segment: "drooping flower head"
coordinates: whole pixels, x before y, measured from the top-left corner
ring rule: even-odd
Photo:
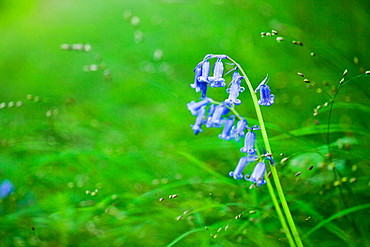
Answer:
[[[213,77],[208,77],[208,81],[209,81],[211,87],[223,87],[226,85],[225,80],[223,77],[224,67],[223,63],[222,62],[222,58],[218,58],[215,64],[214,68],[214,72]]]
[[[207,60],[205,60],[202,64],[202,72],[200,76],[198,78],[198,82],[201,82],[208,83],[208,79],[210,70],[210,62]]]
[[[274,97],[275,97],[272,93],[271,95],[271,91],[268,85],[267,84],[268,78],[268,74],[266,77],[259,85],[256,89],[255,91],[256,93],[259,89],[260,91],[260,99],[258,102],[259,105],[263,105],[268,106],[272,105],[274,102]]]
[[[240,92],[243,92],[245,88],[240,86],[241,82],[241,81],[244,77],[239,74],[237,70],[235,70],[235,72],[233,74],[230,88],[229,88],[226,90],[229,95],[228,99],[225,100],[225,104],[226,103],[230,105],[234,105],[232,104],[239,105],[241,102],[242,101],[236,98],[238,97]]]
[[[260,186],[266,184],[266,180],[264,180],[264,175],[266,170],[266,166],[264,162],[258,162],[255,167],[251,175],[246,175],[245,178],[246,180],[254,183],[258,185],[256,186]]]
[[[217,105],[213,104],[211,104],[208,110],[208,114],[206,124],[207,128],[212,127],[211,125],[211,121]]]
[[[227,114],[230,110],[223,105],[217,105],[215,108],[215,109],[212,116],[207,122],[207,127],[214,127],[218,128],[221,127],[222,123],[222,116]]]
[[[252,155],[256,154],[256,150],[254,146],[255,146],[256,139],[256,135],[253,129],[259,129],[259,126],[256,125],[252,127],[251,130],[246,133],[244,143],[244,147],[240,149],[241,152],[246,153]]]
[[[192,83],[190,87],[195,88],[196,92],[202,91],[202,98],[205,98],[206,96],[208,80],[210,68],[210,63],[208,60],[204,60],[198,64],[195,69],[195,77],[193,85]]]
[[[240,75],[238,70],[240,66],[226,55],[218,55],[208,54],[203,59],[195,68],[195,76],[194,83],[190,85],[197,92],[201,92],[202,99],[198,102],[193,101],[187,104],[187,107],[190,111],[192,115],[196,116],[195,123],[191,126],[195,135],[203,131],[201,126],[205,125],[207,128],[214,127],[218,128],[223,127],[221,134],[218,135],[220,139],[227,140],[235,139],[237,141],[244,137],[244,146],[239,150],[246,155],[240,159],[235,170],[228,174],[235,179],[239,179],[243,178],[243,170],[251,162],[256,163],[252,174],[244,176],[246,180],[253,182],[253,186],[266,184],[264,177],[266,170],[265,162],[269,159],[270,165],[274,165],[274,161],[271,154],[264,150],[262,144],[258,149],[257,155],[256,136],[255,130],[260,130],[259,126],[248,127],[248,123],[246,119],[240,116],[235,109],[237,105],[241,104],[241,100],[237,98],[240,96],[238,95],[246,89],[241,86],[241,82],[245,77]],[[207,90],[211,90],[216,87],[223,87],[227,85],[224,76],[233,71],[232,78],[226,91],[228,93],[227,98],[220,101],[214,101],[206,96]],[[268,106],[274,103],[274,96],[271,92],[267,84],[268,80],[268,75],[255,90],[255,94],[260,90],[260,98],[257,104]],[[225,72],[223,59],[227,59],[233,63],[228,65],[234,65],[234,68]],[[211,70],[211,64],[213,59],[216,59]],[[240,119],[235,125],[235,118]],[[228,115],[231,111],[233,115]]]
[[[229,176],[233,177],[235,179],[239,179],[243,178],[243,174],[242,173],[247,164],[254,161],[257,157],[258,156],[243,156],[239,161],[237,166],[233,172],[232,170],[229,174]]]
[[[202,107],[208,105],[211,101],[211,99],[209,98],[204,98],[204,99],[198,102],[192,101],[189,103],[187,105],[188,110],[192,113],[191,114],[195,116],[198,115],[198,110]]]
[[[239,142],[241,137],[244,137],[244,130],[247,128],[248,124],[246,120],[246,119],[243,118],[238,121],[236,126],[233,126],[233,129],[231,130],[231,134],[235,139],[235,141]]]
[[[231,131],[234,124],[235,118],[235,116],[231,116],[228,118],[223,120],[224,126],[222,133],[219,136],[219,138],[225,140],[229,140],[233,138],[232,134],[231,136]]]
[[[194,125],[191,125],[192,129],[194,130],[194,134],[196,135],[200,132],[204,132],[203,131],[201,128],[201,127],[205,120],[205,111],[206,113],[205,107],[207,106],[203,105],[197,112],[197,115],[196,120]]]
[[[200,90],[200,86],[198,81],[198,77],[202,75],[202,70],[201,66],[197,66],[194,70],[195,74],[195,76],[193,84],[191,84],[189,85],[197,91],[195,92],[199,92]]]
[[[209,83],[207,79],[209,75],[210,67],[210,62],[207,60],[203,62],[202,69],[202,75],[198,77],[198,80],[201,92],[202,92],[202,98],[205,98],[206,96],[207,88],[207,84]]]
[[[261,97],[259,101],[258,102],[259,105],[263,105],[268,106],[272,105],[274,102],[274,96],[275,95],[271,94],[269,86],[265,84],[266,85],[262,85],[260,89],[260,97]]]

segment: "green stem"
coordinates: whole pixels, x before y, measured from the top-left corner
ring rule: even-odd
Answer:
[[[269,178],[266,175],[266,179],[267,183],[266,184],[272,200],[274,205],[279,219],[281,223],[287,238],[290,246],[293,247],[295,247],[296,246],[293,239],[290,231],[287,224],[277,199],[273,188]]]
[[[277,171],[276,167],[270,164],[270,167],[277,191],[290,229],[290,231],[288,227],[285,219],[282,213],[274,192],[272,186],[268,177],[266,177],[268,189],[273,202],[280,220],[283,228],[290,244],[290,246],[294,246],[303,247],[303,244],[301,240],[293,219],[282,188]],[[256,110],[257,118],[259,122],[262,135],[266,150],[271,153],[271,149],[268,137],[261,110],[259,105],[258,100],[251,83],[248,78],[246,74],[243,70],[239,64],[229,57],[227,58],[236,65],[241,73],[245,78],[246,83],[250,92]],[[293,241],[291,233],[292,233],[294,238],[295,242]]]

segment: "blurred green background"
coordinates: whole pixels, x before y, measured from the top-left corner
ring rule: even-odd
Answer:
[[[347,80],[370,69],[369,41],[370,5],[367,1],[278,1],[216,0],[212,1],[158,0],[117,1],[59,0],[20,1],[0,0],[0,104],[0,161],[0,182],[8,178],[14,185],[14,192],[0,200],[0,246],[288,246],[265,186],[249,190],[250,182],[232,180],[227,174],[237,165],[243,143],[228,142],[218,139],[219,129],[207,129],[196,137],[189,126],[196,120],[185,107],[187,103],[200,97],[189,85],[194,81],[193,68],[207,54],[227,54],[241,64],[255,87],[269,73],[269,84],[276,98],[274,105],[263,110],[276,162],[287,156],[290,161],[277,167],[295,220],[306,246],[370,246],[369,195],[369,77],[363,76],[346,84],[338,95],[333,108],[330,133],[331,157],[327,155],[327,127],[329,107],[324,107],[313,117],[313,109],[329,101],[328,96],[341,80],[343,71],[348,68]],[[251,123],[255,123],[255,115],[248,92],[240,95],[243,104],[237,108]],[[273,28],[284,41],[276,42],[276,36],[262,38],[260,32],[270,32]],[[211,96],[223,101],[225,93],[210,92]],[[296,72],[302,72],[312,83],[306,84]],[[303,46],[293,45],[292,40],[303,42]],[[314,170],[306,171],[313,164]]]

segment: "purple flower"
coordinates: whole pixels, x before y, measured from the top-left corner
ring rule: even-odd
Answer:
[[[256,156],[243,156],[239,161],[237,166],[233,172],[232,170],[229,174],[229,176],[233,177],[235,179],[239,179],[243,178],[243,177],[242,173],[246,165],[250,162],[255,161],[255,159],[258,157]]]
[[[248,181],[250,181],[256,184],[259,186],[266,184],[266,180],[264,180],[264,175],[266,170],[266,166],[264,162],[260,162],[258,163],[257,163],[252,173],[252,175],[246,175],[245,178]]]
[[[214,127],[218,128],[221,127],[222,123],[222,116],[228,113],[229,111],[230,110],[223,105],[218,105],[216,106],[211,118],[208,118],[208,120],[206,126],[209,127]]]
[[[198,80],[200,87],[201,92],[202,90],[202,98],[205,98],[206,96],[208,80],[207,79],[209,75],[210,68],[210,64],[208,60],[204,62],[202,66],[202,74],[199,78],[198,76]]]
[[[189,85],[193,88],[195,88],[196,92],[199,92],[200,90],[200,86],[198,81],[198,77],[202,75],[202,68],[199,66],[197,66],[194,71],[195,72],[195,76],[194,83]]]
[[[256,149],[254,147],[256,139],[256,135],[253,131],[253,127],[251,130],[246,133],[244,143],[244,147],[240,149],[241,152],[253,155],[256,154]]]
[[[213,115],[217,106],[218,105],[212,104],[211,105],[209,108],[208,113],[208,118],[207,122],[210,122]]]
[[[224,66],[222,62],[222,58],[218,58],[215,64],[214,68],[214,72],[213,77],[208,77],[208,82],[209,82],[211,87],[223,87],[227,84],[225,84],[225,79],[222,78],[224,70]]]
[[[228,99],[227,99],[224,101],[228,104],[233,104],[238,105],[242,102],[236,98],[239,96],[239,92],[243,92],[244,91],[244,87],[240,87],[241,81],[244,77],[239,75],[238,71],[235,71],[233,74],[230,88],[229,88],[226,90],[229,95]]]
[[[235,125],[231,131],[231,134],[235,139],[238,143],[239,141],[241,136],[245,137],[244,136],[244,131],[247,127],[248,124],[247,121],[243,118],[239,120],[236,126]]]
[[[208,82],[207,78],[209,77],[210,65],[209,61],[207,60],[205,60],[200,63],[199,63],[195,69],[195,79],[193,84],[191,84],[191,87],[196,89],[196,92],[202,91],[202,98],[205,98],[206,96],[207,86]]]
[[[231,136],[231,131],[235,120],[235,116],[233,116],[229,118],[223,120],[224,124],[224,128],[223,129],[222,134],[219,135],[219,138],[225,140],[229,140],[233,138],[232,134]]]
[[[201,128],[202,125],[204,121],[205,111],[206,113],[205,108],[207,106],[203,105],[197,112],[197,115],[196,120],[194,125],[191,125],[192,129],[194,130],[194,134],[196,135],[200,132],[204,132],[203,131]]]
[[[271,94],[269,86],[265,84],[266,85],[262,85],[260,89],[260,95],[261,99],[258,102],[259,105],[263,105],[268,106],[272,105],[274,102],[274,96],[275,95]]]
[[[268,75],[266,77],[259,85],[256,89],[255,91],[256,93],[259,89],[260,91],[260,99],[258,102],[259,105],[263,105],[268,106],[272,105],[274,102],[274,95],[272,94],[271,93],[269,86],[267,85]]]
[[[202,96],[200,97],[205,98],[206,97],[207,87],[207,83],[203,82],[200,82],[200,89],[202,93]]]
[[[196,116],[199,109],[203,106],[208,105],[211,101],[211,99],[209,98],[204,98],[204,99],[198,102],[192,101],[189,103],[187,105],[188,110],[190,111],[192,115]]]
[[[197,78],[199,83],[200,82],[208,83],[208,79],[210,70],[210,62],[207,60],[202,63],[202,71],[201,75]]]
[[[0,186],[0,199],[4,199],[7,196],[14,191],[14,186],[11,182],[10,180],[4,180]]]

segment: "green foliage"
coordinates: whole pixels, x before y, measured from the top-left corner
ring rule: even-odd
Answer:
[[[241,64],[255,86],[269,73],[269,85],[276,97],[275,104],[263,110],[275,160],[289,205],[305,246],[369,246],[369,159],[369,77],[362,74],[370,68],[366,32],[368,27],[370,6],[366,1],[296,1],[291,4],[281,1],[179,1],[173,0],[139,1],[52,1],[35,0],[31,1],[0,1],[0,183],[7,178],[15,185],[15,192],[0,200],[0,246],[288,246],[266,187],[249,189],[249,182],[230,179],[228,174],[237,164],[242,143],[228,142],[217,139],[218,129],[207,129],[195,137],[189,126],[195,120],[186,109],[186,103],[199,97],[188,85],[193,82],[193,68],[208,53],[228,54]],[[247,117],[250,125],[257,122],[247,94],[241,94],[240,99],[244,102],[240,113]],[[327,95],[333,96],[346,68],[346,82],[333,103]],[[260,33],[275,30],[285,40],[279,43],[273,37],[261,37]],[[73,50],[69,44],[84,44],[81,51]],[[298,73],[302,73],[311,83],[305,83]],[[302,46],[292,44],[292,40],[304,42]],[[329,113],[332,119],[328,130]]]

